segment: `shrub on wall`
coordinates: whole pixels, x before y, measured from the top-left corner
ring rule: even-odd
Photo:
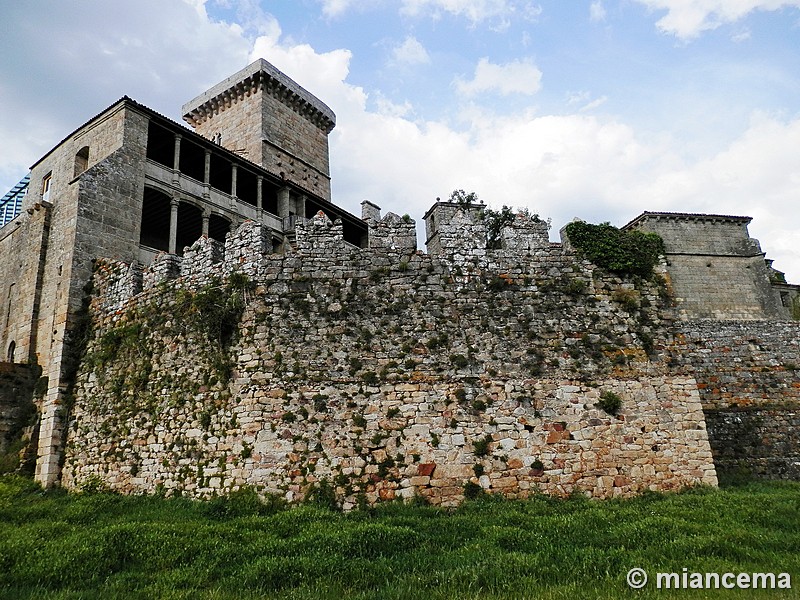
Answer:
[[[579,252],[595,264],[617,274],[650,277],[664,249],[663,240],[657,234],[638,231],[623,231],[607,223],[591,224],[580,221],[576,221],[567,225],[565,230],[570,242]]]

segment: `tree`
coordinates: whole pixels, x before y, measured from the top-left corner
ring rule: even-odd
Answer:
[[[479,201],[478,195],[474,191],[467,193],[462,189],[458,189],[451,192],[448,202],[456,203],[462,206],[473,204],[477,204]]]

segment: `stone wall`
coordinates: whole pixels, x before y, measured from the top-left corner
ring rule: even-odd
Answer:
[[[697,380],[704,409],[748,408],[778,404],[800,405],[800,321],[730,321],[700,320],[676,324],[676,338],[675,359],[683,363]]]
[[[41,365],[50,385],[43,403],[37,478],[47,486],[58,481],[60,469],[59,458],[62,451],[63,403],[71,372],[75,367],[71,341],[85,295],[84,289],[91,276],[93,261],[99,256],[132,261],[138,259],[138,241],[144,180],[144,167],[148,118],[121,102],[72,134],[32,167],[30,192],[25,207],[33,210],[32,218],[36,218],[37,205],[48,210],[47,238],[40,243],[34,237],[26,243],[36,242],[40,248],[31,248],[26,260],[39,263],[26,276],[37,273],[39,283],[38,296],[26,296],[30,306],[19,307],[21,318],[32,322],[30,356],[20,356],[18,360],[30,359]],[[88,146],[89,152],[85,170],[76,171],[76,157]],[[49,175],[51,183],[48,202],[43,201],[41,182]]]
[[[677,326],[675,357],[696,380],[708,426],[708,432],[715,463],[721,476],[750,476],[768,478],[800,478],[800,322],[761,321],[727,322],[706,320],[681,323]]]
[[[33,392],[40,370],[32,365],[0,362],[0,452],[4,451],[21,432],[24,427],[28,425],[26,415],[30,416],[31,408],[35,411],[33,404]]]
[[[287,106],[279,96],[279,91],[274,95],[262,92],[264,99],[262,106],[262,135],[263,143],[261,163],[268,171],[278,174],[284,173],[286,178],[303,188],[327,200],[331,199],[328,132],[309,120],[299,106]]]
[[[37,344],[37,326],[41,296],[43,271],[49,236],[51,207],[50,203],[38,203],[22,213],[0,230],[0,263],[3,267],[3,280],[0,284],[0,359],[15,362],[25,362],[35,360]],[[10,349],[13,343],[13,354]]]
[[[94,476],[121,492],[165,490],[204,498],[246,485],[297,500],[323,479],[331,483],[343,505],[419,495],[436,504],[457,504],[471,487],[521,498],[538,491],[561,496],[578,491],[602,498],[717,481],[694,378],[670,370],[668,321],[659,288],[611,277],[551,243],[525,252],[481,249],[466,253],[460,239],[436,256],[384,247],[361,250],[343,242],[339,225],[320,215],[297,231],[297,253],[266,255],[264,228],[248,221],[226,241],[223,261],[214,262],[219,249],[202,243],[179,263],[181,279],[162,281],[131,297],[137,286],[98,280],[95,287],[117,297],[95,300],[95,331],[80,372],[68,439],[63,484],[71,488]],[[111,264],[97,268],[97,279],[132,277],[129,267]],[[402,237],[405,221],[381,220]],[[194,269],[192,261],[203,261],[212,268]],[[619,400],[619,411],[603,402]]]
[[[27,472],[32,469],[36,456],[35,448],[37,432],[36,427],[37,405],[34,393],[41,369],[35,365],[0,362],[0,472],[17,470],[22,466],[23,471]]]
[[[792,406],[780,405],[740,408],[710,409],[704,410],[715,465],[720,477],[739,479],[746,478],[785,479],[800,480],[800,410],[796,404]]]

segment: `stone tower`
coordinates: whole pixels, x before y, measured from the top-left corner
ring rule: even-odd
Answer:
[[[182,106],[183,118],[200,134],[320,198],[330,201],[330,177],[328,136],[335,125],[335,115],[329,107],[265,60],[259,59]]]

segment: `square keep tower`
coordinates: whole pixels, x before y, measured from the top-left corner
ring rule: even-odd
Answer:
[[[330,177],[328,136],[335,125],[335,115],[328,106],[264,59],[259,59],[182,106],[183,118],[200,134],[324,200],[330,200]]]

